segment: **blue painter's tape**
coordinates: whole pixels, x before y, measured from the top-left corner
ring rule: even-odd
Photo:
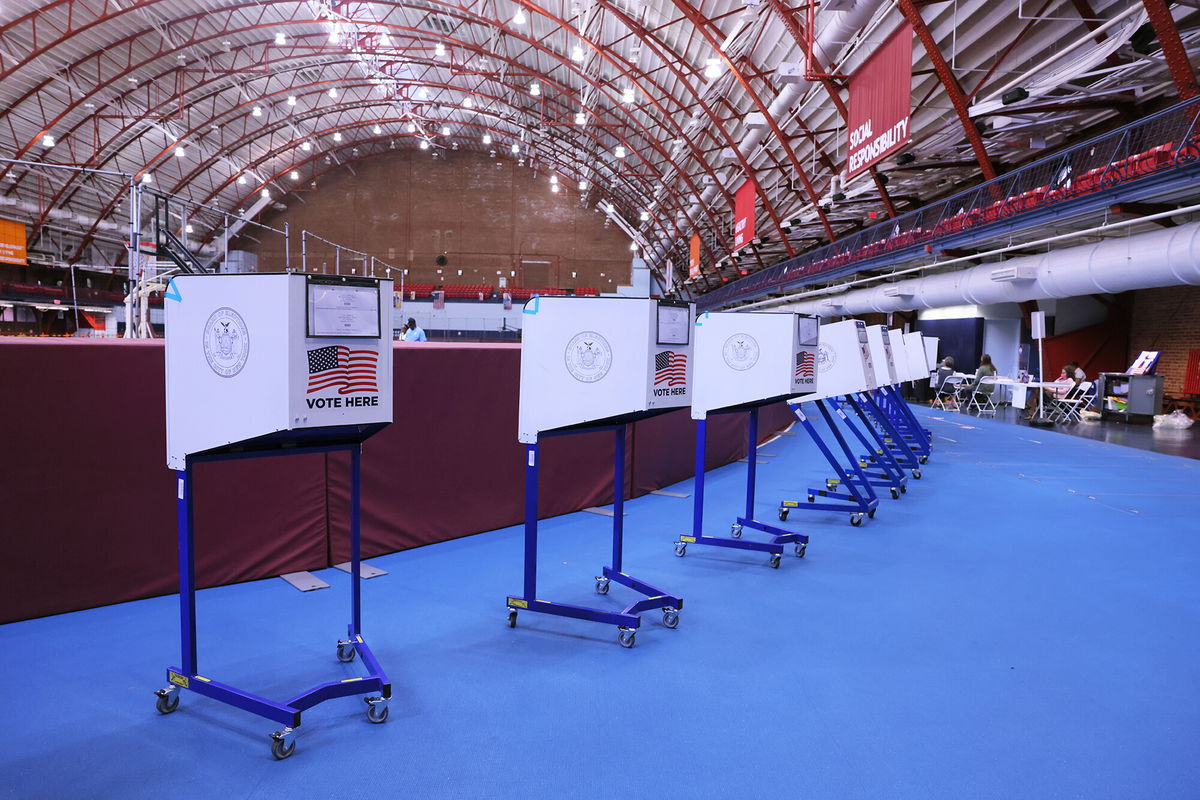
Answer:
[[[167,290],[164,294],[164,298],[180,302],[183,300],[173,279],[168,285]]]
[[[533,294],[530,300],[523,309],[523,314],[537,314],[539,309],[540,296],[537,294]]]
[[[702,318],[707,318],[710,312],[705,311],[702,315],[696,317],[695,326],[702,326]]]

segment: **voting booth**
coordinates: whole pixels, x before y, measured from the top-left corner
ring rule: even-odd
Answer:
[[[790,403],[798,420],[833,469],[835,476],[827,479],[824,488],[808,488],[805,500],[781,500],[778,509],[778,519],[785,522],[794,510],[847,512],[851,525],[860,526],[865,518],[875,516],[879,500],[872,485],[879,480],[867,473],[867,454],[855,454],[845,436],[851,432],[858,434],[842,406],[855,394],[876,388],[875,369],[866,325],[860,320],[845,320],[821,326],[817,360],[817,386],[815,391]],[[811,417],[814,413],[826,423],[822,432],[816,428]]]
[[[820,326],[817,317],[788,313],[708,312],[697,318],[695,325],[695,369],[691,415],[697,422],[693,531],[675,542],[675,555],[683,557],[689,544],[709,545],[768,553],[768,566],[778,568],[785,544],[793,544],[796,556],[804,556],[809,537],[757,521],[754,512],[759,408],[770,403],[815,391]],[[736,518],[729,537],[706,536],[703,531],[706,433],[709,414],[744,413],[749,414],[746,501],[745,514]],[[770,542],[758,542],[741,538],[746,527],[770,535]]]
[[[871,362],[877,387],[888,386],[899,382],[896,366],[894,352],[887,327],[883,325],[870,325],[866,327],[868,343],[871,354]]]
[[[626,425],[632,421],[690,405],[692,397],[694,307],[690,304],[640,298],[533,297],[524,307],[518,424],[518,440],[526,445],[525,550],[524,594],[507,598],[509,626],[515,628],[518,611],[524,610],[617,625],[620,645],[633,647],[641,611],[661,608],[665,627],[676,628],[683,600],[623,573],[623,502]],[[538,475],[540,438],[600,430],[615,432],[613,532],[613,563],[595,578],[595,592],[605,595],[614,581],[646,596],[618,612],[540,600],[537,596]]]
[[[368,278],[282,274],[181,275],[172,279],[165,294],[166,348],[167,464],[177,472],[181,622],[181,665],[167,670],[168,687],[157,692],[157,709],[164,714],[175,710],[185,689],[260,715],[285,727],[271,734],[272,753],[279,759],[292,755],[302,711],[331,698],[366,694],[367,718],[376,723],[387,719],[391,684],[361,634],[359,497],[361,442],[392,421],[392,359],[390,329],[392,283]],[[360,656],[367,675],[324,683],[283,703],[263,698],[198,673],[194,577],[193,466],[202,462],[344,450],[351,454],[351,613],[346,637],[337,640],[336,657],[345,663]]]

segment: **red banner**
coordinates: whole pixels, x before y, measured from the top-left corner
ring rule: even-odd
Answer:
[[[753,181],[747,180],[737,190],[735,194],[734,249],[740,248],[754,238],[755,233],[756,187]]]
[[[848,128],[849,135],[846,177],[852,178],[909,143],[912,84],[912,49],[913,35],[911,25],[905,22],[849,77]]]
[[[688,271],[688,275],[689,279],[696,279],[700,274],[700,246],[701,242],[698,234],[693,234],[690,240],[690,245]]]

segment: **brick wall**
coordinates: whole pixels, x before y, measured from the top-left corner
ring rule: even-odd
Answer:
[[[1162,350],[1157,372],[1165,377],[1164,389],[1167,394],[1178,394],[1182,392],[1184,375],[1189,349],[1200,349],[1200,286],[1179,286],[1135,291],[1134,298],[1128,365],[1141,350]]]
[[[292,235],[292,266],[300,265],[299,231],[305,229],[333,241],[410,269],[409,283],[497,284],[500,272],[512,286],[614,289],[629,280],[631,255],[628,238],[594,209],[596,196],[587,208],[581,206],[574,182],[564,181],[558,193],[551,192],[549,174],[522,167],[507,159],[490,159],[485,154],[450,152],[436,160],[424,151],[407,150],[354,163],[351,169],[335,170],[320,179],[317,189],[286,196],[287,211],[266,211],[261,221],[277,228],[288,222]],[[260,243],[245,239],[236,246],[259,253],[260,270],[282,264],[282,243],[265,237]],[[332,250],[310,241],[308,262],[310,271],[334,270]],[[447,259],[443,267],[434,263],[439,254]]]

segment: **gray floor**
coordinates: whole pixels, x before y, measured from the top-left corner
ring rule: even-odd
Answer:
[[[1132,424],[1115,421],[1085,421],[1071,424],[1056,424],[1047,429],[1075,436],[1165,454],[1200,460],[1200,422],[1187,429],[1157,427],[1147,424]],[[994,416],[999,421],[1025,426],[1030,424],[1023,419],[1024,412],[1003,404]],[[988,413],[985,417],[993,417]]]

